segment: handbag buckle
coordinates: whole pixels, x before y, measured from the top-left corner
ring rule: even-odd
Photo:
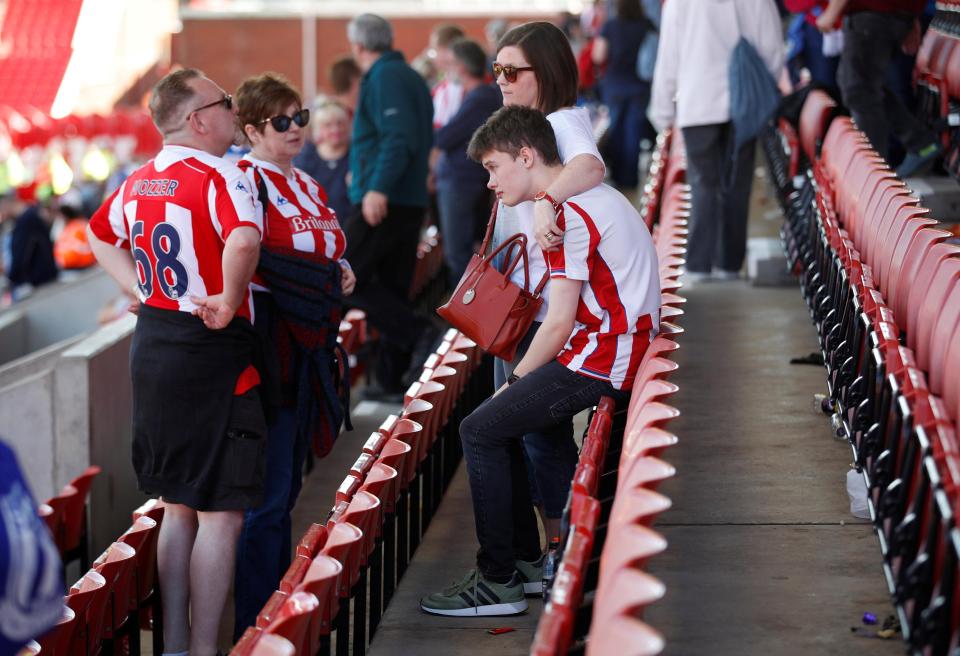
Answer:
[[[463,304],[466,305],[470,304],[475,298],[475,288],[470,288],[463,294],[462,301]]]

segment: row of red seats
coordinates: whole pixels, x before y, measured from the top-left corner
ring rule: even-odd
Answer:
[[[836,431],[849,440],[868,487],[868,503],[880,542],[888,585],[901,619],[904,636],[914,649],[928,653],[950,653],[960,645],[960,577],[956,576],[960,545],[955,539],[955,517],[960,501],[960,448],[956,436],[960,411],[960,247],[947,242],[951,233],[933,228],[935,222],[846,116],[834,117],[830,98],[813,91],[802,109],[800,140],[814,145],[804,183],[784,200],[787,222],[782,233],[788,254],[801,273],[801,287],[820,337]]]
[[[436,226],[430,226],[425,232],[418,245],[417,258],[408,297],[412,300],[416,300],[432,282],[439,279],[444,262],[439,230]]]
[[[919,111],[931,127],[940,134],[941,140],[947,151],[946,163],[948,169],[955,175],[960,174],[960,132],[960,47],[960,14],[955,7],[940,6],[925,35],[918,51],[914,69],[914,83],[917,91]]]
[[[676,158],[672,157],[672,148],[676,148],[680,140],[671,140],[669,130],[658,134],[656,145],[653,151],[646,181],[644,185],[641,202],[640,214],[648,228],[652,231],[660,219],[660,205],[665,189],[671,188],[683,179],[683,167],[677,164],[682,160],[682,156]]]
[[[93,562],[93,566],[71,588],[66,600],[63,619],[54,630],[29,647],[29,653],[73,655],[111,650],[100,648],[104,640],[109,644],[119,636],[125,638],[124,653],[139,654],[139,627],[150,628],[150,617],[159,617],[159,595],[155,595],[155,571],[156,529],[163,518],[163,504],[154,498],[134,512],[134,525]],[[91,466],[64,488],[61,493],[40,505],[38,511],[48,527],[65,565],[79,559],[81,571],[90,567],[86,503],[92,481],[102,471],[99,466]],[[340,327],[339,339],[348,353],[353,354],[366,340],[365,314],[361,311],[349,311]],[[160,653],[162,636],[159,628],[155,627],[155,653]],[[152,612],[141,622],[138,614],[144,608]]]
[[[78,559],[82,570],[89,566],[89,543],[87,513],[87,502],[91,485],[95,477],[102,471],[99,466],[90,466],[62,489],[60,493],[39,505],[38,513],[50,531],[64,564],[67,565]]]
[[[678,439],[663,428],[680,412],[662,401],[679,389],[665,378],[678,368],[667,356],[678,348],[676,339],[683,331],[672,322],[680,318],[685,299],[677,295],[685,261],[689,193],[682,183],[684,166],[681,141],[662,133],[651,166],[651,180],[658,177],[672,181],[655,200],[659,220],[653,231],[659,261],[662,298],[660,331],[647,350],[640,365],[628,408],[618,411],[610,398],[601,399],[586,432],[562,525],[561,558],[530,653],[536,656],[553,656],[586,650],[586,654],[660,654],[665,642],[656,631],[642,622],[643,609],[666,593],[663,584],[643,571],[648,559],[666,549],[666,541],[650,527],[658,515],[670,507],[670,500],[655,491],[660,482],[674,475],[674,468],[658,457]]]
[[[93,655],[99,653],[140,653],[140,629],[149,627],[151,619],[155,620],[154,653],[160,653],[162,646],[158,641],[160,609],[156,583],[156,546],[163,514],[163,505],[152,499],[134,512],[132,525],[94,561],[92,566],[69,590],[64,599],[63,617],[52,630],[27,647],[27,653],[57,656]]]
[[[15,107],[36,106],[48,112],[55,99],[72,53],[71,44],[82,4],[82,0],[8,0],[0,27],[0,43],[5,44],[5,51],[0,60],[0,94],[3,104]]]
[[[482,364],[482,351],[470,340],[451,328],[436,352],[427,359],[421,377],[407,390],[401,414],[389,416],[369,438],[338,489],[335,502],[325,521],[313,524],[299,541],[295,558],[277,590],[262,609],[255,626],[247,630],[233,650],[232,654],[330,653],[335,634],[336,654],[362,653],[439,504],[440,498],[460,459],[458,421],[486,396],[489,375],[473,375]],[[268,636],[279,636],[285,643]]]

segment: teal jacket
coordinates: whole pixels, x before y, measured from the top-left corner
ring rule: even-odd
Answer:
[[[352,203],[359,204],[367,191],[374,190],[386,194],[390,204],[426,207],[428,200],[426,185],[429,152],[433,141],[432,117],[433,113],[432,98],[424,79],[405,62],[402,53],[393,50],[384,52],[363,77],[354,120],[350,159],[351,181],[349,196]]]

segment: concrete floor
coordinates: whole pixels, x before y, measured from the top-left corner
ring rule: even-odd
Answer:
[[[893,612],[881,573],[879,548],[870,526],[850,516],[845,484],[850,448],[832,439],[827,418],[814,410],[812,397],[824,388],[822,367],[789,365],[790,357],[814,351],[817,342],[796,288],[755,288],[745,282],[709,283],[689,290],[675,382],[681,387],[673,402],[684,414],[669,427],[681,440],[666,456],[679,473],[660,488],[675,504],[657,526],[670,543],[666,553],[650,562],[649,571],[667,584],[667,596],[648,610],[645,619],[666,636],[668,654],[902,654],[902,642],[862,638],[851,633],[866,610],[882,617]]]

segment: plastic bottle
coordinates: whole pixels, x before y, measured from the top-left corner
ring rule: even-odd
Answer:
[[[557,560],[559,556],[560,537],[552,537],[549,546],[544,562],[542,585],[543,585],[543,596],[545,602],[549,601],[549,596],[556,570]]]

